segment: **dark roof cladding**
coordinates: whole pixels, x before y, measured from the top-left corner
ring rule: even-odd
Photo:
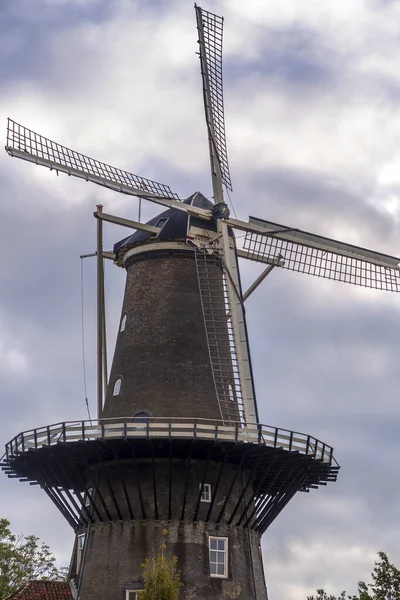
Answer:
[[[147,224],[160,227],[164,219],[165,219],[162,229],[157,237],[157,241],[163,241],[184,240],[187,236],[189,213],[172,208],[159,214],[155,217],[149,220]],[[145,242],[151,238],[155,239],[153,235],[145,231],[138,231],[118,242],[114,246],[114,253],[117,258],[121,259],[121,254],[123,254],[131,247],[141,242]],[[206,209],[212,211],[215,205],[198,191],[183,201],[183,204],[190,204],[196,207]],[[191,216],[191,225],[210,230],[216,231],[216,224],[214,220],[206,221]]]

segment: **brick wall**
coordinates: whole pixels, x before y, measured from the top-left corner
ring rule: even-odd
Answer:
[[[118,333],[117,341],[103,413],[104,417],[126,417],[145,410],[153,416],[170,417],[201,417],[211,419],[221,419],[212,374],[200,298],[196,268],[193,250],[185,251],[176,251],[167,256],[153,252],[146,255],[142,254],[127,260],[127,279],[122,313],[127,315],[125,331]],[[117,396],[112,396],[115,379],[122,377],[121,393]],[[213,267],[221,284],[221,310],[225,311],[222,291],[222,275],[218,267]],[[220,350],[229,356],[228,335],[226,335],[226,346]]]
[[[166,541],[169,555],[177,555],[178,565],[184,585],[180,600],[268,600],[263,575],[259,536],[253,532],[250,536],[245,529],[225,526],[216,528],[203,522],[192,523],[160,521],[125,521],[105,524],[96,523],[91,529],[89,537],[80,596],[84,600],[125,600],[124,590],[141,582],[141,564],[147,558],[157,553],[161,543]],[[208,535],[215,535],[228,538],[229,556],[228,579],[210,577],[209,571],[208,542]],[[168,534],[164,537],[161,532],[168,528]],[[251,542],[253,558],[252,560],[249,546]]]

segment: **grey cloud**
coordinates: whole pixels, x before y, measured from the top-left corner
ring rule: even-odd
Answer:
[[[380,211],[378,206],[366,203],[365,199],[371,195],[374,185],[365,173],[365,179],[357,181],[358,192],[351,189],[351,182],[342,179],[340,174],[335,175],[319,171],[317,164],[315,170],[298,169],[280,166],[270,166],[261,172],[249,170],[236,184],[237,196],[245,198],[248,194],[247,190],[251,189],[251,199],[252,215],[258,217],[277,222],[287,226],[296,227],[331,237],[337,237],[331,232],[335,228],[348,229],[349,233],[345,241],[395,255],[400,255],[400,248],[397,241],[399,225],[391,216]],[[362,241],[356,240],[352,231],[360,237]]]
[[[293,101],[298,101],[297,94],[314,92],[319,88],[331,88],[338,85],[346,65],[340,52],[329,46],[326,39],[317,31],[297,25],[293,25],[282,29],[272,27],[255,29],[254,38],[248,41],[257,49],[257,57],[248,59],[238,56],[229,57],[225,64],[228,89],[237,80],[245,82],[247,78],[262,77],[266,86],[281,86],[287,88],[288,93],[297,93]]]
[[[68,73],[59,72],[59,56],[54,55],[54,42],[58,36],[67,30],[77,28],[79,24],[88,23],[98,25],[110,18],[112,12],[110,3],[105,0],[78,4],[71,2],[61,4],[44,2],[39,0],[33,4],[28,0],[15,0],[11,3],[7,2],[0,5],[0,81],[10,83],[24,80],[36,82],[39,77],[42,85],[48,84],[57,76],[59,84]],[[65,48],[64,52],[71,55],[75,62],[75,68],[79,67],[78,56],[74,56],[73,48]],[[71,70],[70,77],[73,72],[71,59]]]

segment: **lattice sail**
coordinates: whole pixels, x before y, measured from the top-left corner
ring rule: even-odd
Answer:
[[[64,173],[96,183],[105,187],[119,191],[143,192],[173,199],[179,199],[168,186],[108,165],[72,150],[28,129],[8,118],[6,151],[11,155]]]
[[[220,168],[222,182],[228,189],[232,190],[227,154],[224,113],[223,93],[222,60],[223,18],[195,6],[198,30],[202,77],[205,94],[209,90],[211,105],[210,110],[205,112],[209,134],[211,133]]]
[[[387,291],[400,292],[400,258],[390,256],[320,236],[251,217],[249,223],[265,227],[266,233],[247,232],[244,242],[244,249],[249,259],[266,263],[274,261],[276,265],[286,269],[355,285]]]

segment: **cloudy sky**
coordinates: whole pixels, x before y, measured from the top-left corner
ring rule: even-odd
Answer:
[[[225,16],[224,75],[228,149],[234,191],[232,198],[238,216],[246,220],[249,214],[400,256],[400,74],[400,3],[393,0],[302,0],[212,0],[203,7]],[[271,600],[302,600],[318,586],[333,592],[354,591],[357,579],[369,577],[376,551],[383,549],[400,565],[399,370],[400,302],[396,295],[351,287],[276,269],[246,303],[261,422],[309,433],[332,445],[342,469],[337,483],[295,498],[266,533],[263,542],[268,587]],[[0,127],[5,135],[7,116],[48,137],[98,159],[167,184],[183,198],[197,190],[211,194],[193,6],[188,0],[0,0]],[[87,418],[82,370],[81,313],[81,255],[95,249],[95,204],[103,203],[106,211],[137,218],[137,201],[12,158],[0,154],[0,386],[2,407],[1,444],[25,429],[61,421]],[[69,527],[41,490],[3,477],[0,487],[0,516],[10,518],[15,532],[34,533],[50,544],[61,564],[68,564],[73,538]],[[95,262],[84,260],[84,315],[89,403],[95,414]],[[124,272],[108,263],[106,275],[109,340],[111,353],[123,294]],[[104,230],[107,248],[127,233],[110,225]],[[243,264],[244,287],[260,272],[254,265]],[[145,217],[151,217],[157,208],[145,206]]]

